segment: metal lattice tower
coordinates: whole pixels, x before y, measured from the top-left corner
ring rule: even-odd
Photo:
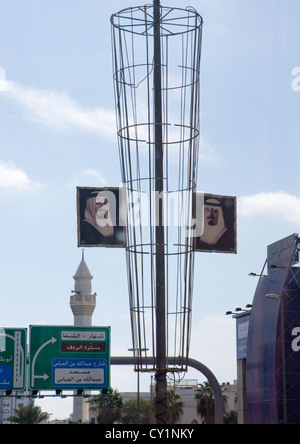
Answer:
[[[161,6],[159,0],[154,0],[152,5],[124,9],[111,17],[112,31],[114,78],[118,139],[122,178],[127,194],[127,261],[130,307],[135,367],[136,371],[156,371],[157,423],[166,423],[166,372],[186,371],[190,340],[194,261],[192,220],[194,215],[193,196],[196,189],[200,132],[199,117],[200,86],[199,82],[202,29],[202,17],[192,8],[183,9]],[[168,366],[167,356],[181,356],[181,361],[175,366]]]

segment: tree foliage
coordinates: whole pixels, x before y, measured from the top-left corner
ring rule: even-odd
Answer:
[[[101,393],[95,396],[89,401],[91,404],[90,410],[97,413],[97,424],[112,424],[115,422],[120,420],[122,413],[123,402],[121,394],[116,390],[109,389],[106,393]]]
[[[139,400],[139,413],[137,406],[137,399],[131,399],[123,403],[123,408],[121,420],[123,424],[151,424],[151,401],[142,399]]]
[[[49,419],[49,414],[45,412],[42,412],[40,407],[38,406],[34,406],[33,404],[29,404],[25,406],[23,404],[19,404],[18,408],[14,410],[15,414],[7,419],[8,421],[19,424],[38,424],[45,420]]]
[[[215,405],[213,392],[209,382],[205,381],[205,382],[199,385],[195,392],[195,398],[196,402],[197,414],[203,418],[202,423],[207,424],[214,424],[214,407]]]
[[[181,400],[180,395],[176,394],[174,390],[169,390],[167,391],[168,411],[167,409],[168,424],[175,424],[179,421],[183,414],[184,403]]]

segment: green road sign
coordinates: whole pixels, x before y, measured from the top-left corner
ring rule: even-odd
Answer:
[[[30,351],[29,370],[30,374],[29,383],[30,390],[56,390],[60,389],[67,390],[81,389],[94,390],[110,388],[110,327],[81,327],[59,326],[30,326]]]
[[[27,329],[0,328],[0,390],[8,390],[21,391],[25,390],[26,372],[26,359]]]

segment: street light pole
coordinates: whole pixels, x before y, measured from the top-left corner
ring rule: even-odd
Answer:
[[[164,188],[163,179],[163,154],[162,131],[162,101],[161,90],[162,86],[161,77],[161,41],[160,28],[161,24],[160,11],[160,0],[153,0],[154,32],[154,98],[155,120],[155,166],[156,222],[155,232],[156,252],[155,256],[156,268],[156,377],[156,424],[166,424],[167,420],[167,398],[166,369],[167,365],[166,352],[166,328],[165,305],[165,248],[164,244],[163,205],[163,192]]]
[[[137,423],[140,424],[140,371],[138,367],[137,374]],[[129,348],[128,351],[132,351],[133,353],[136,351],[140,353],[150,350],[148,348],[144,348],[140,349]],[[139,357],[141,360],[141,355]]]

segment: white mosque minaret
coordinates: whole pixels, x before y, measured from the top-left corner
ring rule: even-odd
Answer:
[[[87,265],[84,258],[84,250],[82,250],[82,259],[76,272],[73,277],[75,281],[73,293],[70,297],[70,304],[74,317],[74,326],[81,327],[88,327],[92,325],[92,317],[96,304],[96,293],[92,294],[92,280],[93,278]],[[74,396],[73,409],[73,420],[85,422],[89,421],[89,404],[86,398]]]

